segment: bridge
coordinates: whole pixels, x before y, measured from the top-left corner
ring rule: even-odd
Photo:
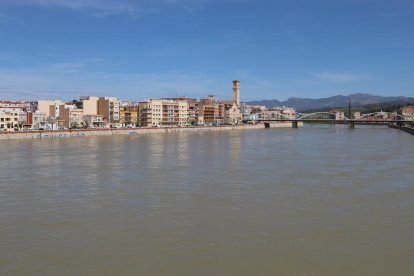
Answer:
[[[245,120],[248,122],[259,122],[264,123],[266,127],[269,127],[271,122],[292,122],[292,128],[298,128],[298,122],[317,123],[342,124],[348,124],[349,128],[354,128],[356,124],[371,125],[387,125],[392,124],[400,126],[406,125],[410,124],[410,125],[414,124],[414,121],[407,118],[401,115],[396,113],[384,112],[378,112],[366,114],[362,115],[358,118],[351,119],[344,116],[340,116],[340,113],[324,112],[316,112],[314,113],[306,114],[293,118],[283,114],[276,114],[271,117],[267,118],[263,118],[255,120]]]

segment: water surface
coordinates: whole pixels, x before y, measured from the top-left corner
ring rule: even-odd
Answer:
[[[0,274],[5,275],[411,275],[414,270],[414,137],[394,129],[363,127],[352,130],[339,126],[314,126],[297,129],[276,129],[202,133],[186,133],[40,140],[0,141]]]

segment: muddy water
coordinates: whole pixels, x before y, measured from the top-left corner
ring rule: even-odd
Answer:
[[[210,133],[189,133],[145,135],[130,137],[92,137],[58,140],[0,141],[0,274],[5,275],[412,275],[414,267],[414,136],[388,128],[358,128],[354,130],[332,126],[314,126],[297,129],[275,129]]]

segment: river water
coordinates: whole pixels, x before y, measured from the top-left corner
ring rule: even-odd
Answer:
[[[393,129],[366,127],[350,130],[341,126],[313,126],[296,129],[274,129],[200,133],[151,134],[138,136],[98,137],[40,140],[0,141],[0,275],[414,275],[414,136]]]

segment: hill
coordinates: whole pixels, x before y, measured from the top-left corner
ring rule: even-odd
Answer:
[[[351,100],[352,107],[362,107],[368,105],[375,105],[380,106],[384,104],[388,106],[390,105],[386,103],[389,103],[395,106],[397,105],[414,104],[414,97],[394,96],[387,97],[374,95],[365,93],[355,93],[347,96],[341,95],[334,96],[325,98],[314,99],[308,98],[289,98],[287,101],[271,100],[251,101],[246,103],[253,105],[263,105],[270,108],[276,106],[288,106],[296,108],[300,112],[312,110],[325,110],[333,108],[339,108],[348,106],[348,101]]]

